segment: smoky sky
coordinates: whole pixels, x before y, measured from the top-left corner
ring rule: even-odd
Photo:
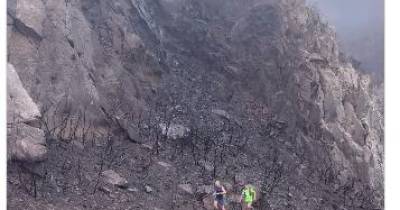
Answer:
[[[383,74],[384,52],[384,0],[307,0],[309,4],[317,7],[324,19],[330,23],[336,30],[341,47],[344,52],[360,61],[362,63],[361,67],[365,70],[377,74],[378,76]]]

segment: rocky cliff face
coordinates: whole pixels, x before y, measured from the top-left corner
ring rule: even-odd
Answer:
[[[44,132],[38,128],[40,128],[39,118],[41,115],[37,106],[24,88],[13,66],[9,64],[7,67],[7,88],[8,92],[7,103],[8,108],[7,117],[8,121],[7,125],[8,137],[7,141],[8,145],[8,159],[27,162],[36,162],[45,159],[47,151],[45,144],[45,139]]]
[[[369,76],[360,73],[339,53],[334,31],[300,0],[232,0],[228,2],[221,0],[159,0],[155,1],[133,0],[102,1],[96,0],[42,1],[8,0],[8,62],[13,65],[28,93],[41,109],[42,129],[47,133],[48,157],[34,172],[20,169],[11,161],[9,172],[9,206],[16,207],[50,209],[55,206],[60,209],[81,208],[99,208],[174,209],[178,208],[195,209],[208,208],[207,188],[215,178],[222,179],[231,190],[231,208],[238,208],[235,197],[238,188],[234,181],[239,176],[258,187],[260,198],[256,205],[261,209],[383,209],[383,100],[382,87],[373,87]],[[109,186],[99,177],[108,169],[116,171],[127,179],[124,189]],[[15,198],[27,196],[27,201],[32,193],[39,198],[31,203],[17,202]],[[27,178],[16,180],[19,173],[24,173]]]

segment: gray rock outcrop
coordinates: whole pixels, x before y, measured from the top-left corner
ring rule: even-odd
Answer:
[[[7,125],[7,129],[8,135],[7,139],[8,145],[8,159],[26,162],[36,162],[43,161],[46,157],[47,150],[44,132],[40,129],[32,126],[38,126],[40,114],[39,109],[27,92],[21,82],[17,73],[12,65],[8,63],[7,70]]]

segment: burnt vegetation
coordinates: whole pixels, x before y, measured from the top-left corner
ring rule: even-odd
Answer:
[[[256,209],[383,209],[383,188],[373,186],[370,181],[370,165],[374,166],[373,161],[363,162],[366,158],[359,151],[372,150],[375,131],[381,137],[382,129],[371,132],[367,121],[360,123],[360,118],[372,112],[368,102],[370,95],[363,95],[362,81],[349,62],[340,59],[331,29],[314,10],[304,6],[300,1],[286,1],[253,5],[245,1],[237,0],[228,5],[222,0],[190,1],[164,8],[160,1],[94,1],[84,0],[78,9],[91,28],[97,47],[92,49],[96,61],[86,60],[91,50],[80,49],[79,39],[67,39],[65,44],[79,54],[73,56],[74,66],[85,62],[83,69],[98,98],[90,96],[82,90],[66,89],[65,93],[41,104],[40,128],[45,132],[48,153],[45,161],[33,164],[21,161],[12,161],[8,170],[9,193],[30,200],[40,209],[46,209],[41,203],[51,204],[57,207],[74,206],[91,209],[207,209],[212,193],[208,190],[216,179],[221,180],[228,190],[227,203],[230,209],[242,209],[237,197],[242,187],[237,183],[240,179],[255,186],[259,196],[254,205]],[[102,173],[109,170],[116,172],[129,184],[110,184]],[[58,77],[52,81],[55,85],[64,80]],[[362,135],[363,146],[354,140]],[[166,8],[175,8],[173,15]],[[43,97],[35,96],[35,102]]]
[[[161,183],[165,180],[153,180],[150,168],[157,160],[165,159],[182,169],[179,177],[210,183],[216,179],[234,179],[235,175],[248,171],[248,180],[259,182],[260,197],[254,206],[259,209],[271,209],[271,202],[286,209],[290,209],[297,204],[294,195],[306,187],[310,190],[302,195],[306,205],[313,209],[323,208],[327,206],[334,208],[343,207],[353,209],[369,209],[376,204],[375,199],[380,194],[357,178],[348,179],[343,185],[339,179],[340,171],[335,170],[334,163],[329,156],[323,155],[316,161],[304,145],[290,143],[294,137],[287,132],[287,122],[276,120],[276,116],[269,112],[266,106],[251,100],[244,104],[242,110],[236,112],[244,116],[214,114],[207,104],[200,105],[198,100],[196,105],[204,108],[200,110],[190,110],[190,103],[183,98],[179,98],[179,94],[168,94],[160,92],[149,102],[150,108],[136,112],[117,113],[121,105],[114,104],[115,109],[105,113],[104,108],[100,113],[105,114],[105,121],[99,125],[87,118],[87,108],[75,111],[71,111],[68,97],[43,111],[44,115],[41,119],[41,125],[46,134],[49,151],[49,158],[38,167],[30,168],[28,164],[20,162],[16,168],[10,170],[16,170],[18,179],[11,182],[18,182],[20,187],[35,199],[53,199],[57,196],[67,196],[76,202],[83,199],[85,207],[94,208],[105,205],[106,201],[98,201],[104,196],[110,196],[113,192],[103,184],[101,174],[108,169],[117,169],[129,178],[134,179],[133,183],[140,186],[142,179]],[[182,135],[172,137],[168,135],[171,127],[180,123],[184,124],[188,127]],[[187,202],[200,202],[207,194],[191,197]],[[132,198],[126,205],[134,205],[136,196],[127,194]],[[321,141],[319,147],[323,150],[330,146]],[[231,193],[240,191],[240,186],[235,186]],[[232,203],[232,209],[240,209],[240,205]],[[196,177],[190,176],[188,171],[196,171]],[[129,127],[124,129],[123,121],[129,122]],[[172,208],[177,208],[182,204],[172,203]],[[299,174],[293,172],[303,170],[307,167],[306,171]],[[176,181],[173,194],[177,194]],[[120,188],[121,193],[127,193],[125,189]]]

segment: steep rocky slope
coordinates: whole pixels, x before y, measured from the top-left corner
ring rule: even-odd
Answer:
[[[201,1],[189,0],[121,0],[111,1],[89,0],[52,1],[44,0],[8,0],[8,62],[13,65],[28,93],[41,109],[41,127],[46,133],[48,154],[46,160],[32,165],[20,160],[9,162],[9,208],[14,209],[196,209],[209,208],[209,188],[215,178],[223,180],[230,190],[229,204],[232,209],[237,209],[236,194],[239,189],[237,180],[242,179],[257,186],[260,196],[257,209],[383,209],[383,114],[382,87],[373,87],[369,76],[359,73],[339,52],[333,31],[301,0],[208,0]]]

